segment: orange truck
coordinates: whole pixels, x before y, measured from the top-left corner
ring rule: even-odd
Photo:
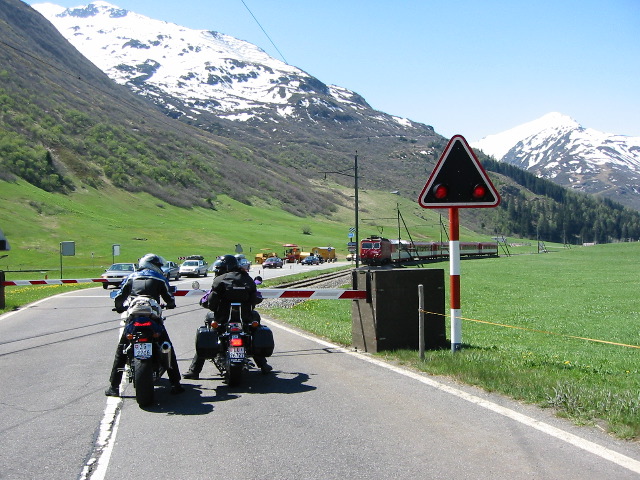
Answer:
[[[333,262],[337,261],[336,255],[335,248],[331,247],[314,247],[310,250],[313,255],[320,256],[326,262]]]
[[[301,252],[299,246],[295,244],[283,244],[284,252],[283,259],[288,263],[296,263],[300,260],[300,256]]]

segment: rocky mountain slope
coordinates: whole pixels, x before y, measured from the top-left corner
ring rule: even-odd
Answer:
[[[584,127],[568,116],[558,113],[550,113],[540,118],[498,134],[488,136],[473,144],[472,148],[477,148],[501,161],[520,167],[542,178],[547,178],[558,184],[581,192],[603,196],[633,208],[640,209],[640,138],[605,133]]]
[[[447,141],[426,125],[412,124],[369,108],[364,100],[341,102],[334,92],[340,91],[353,100],[355,95],[342,88],[327,86],[297,70],[283,83],[307,87],[284,89],[288,108],[270,101],[238,118],[215,109],[188,110],[189,101],[166,94],[166,101],[155,100],[150,86],[146,95],[134,94],[135,84],[118,85],[74,48],[45,18],[20,0],[0,0],[0,182],[14,182],[18,177],[45,191],[72,194],[77,201],[85,191],[104,192],[105,208],[120,189],[152,195],[161,210],[165,203],[188,208],[196,206],[214,210],[225,208],[229,199],[284,210],[300,217],[312,217],[329,221],[340,206],[354,208],[353,199],[334,186],[337,181],[353,189],[355,160],[357,156],[359,189],[391,191],[415,201]],[[461,222],[479,233],[529,237],[533,231],[549,241],[605,241],[640,237],[640,214],[586,195],[578,195],[522,170],[478,154],[503,198],[498,209],[463,209]],[[360,204],[361,217],[374,226],[378,207]],[[24,198],[36,218],[46,215],[39,202]],[[106,17],[123,18],[130,14],[116,8]],[[93,16],[93,8],[81,7],[82,15]],[[422,219],[426,213],[416,203],[415,214]],[[238,78],[229,85],[242,84]]]
[[[422,186],[415,179],[426,180],[428,167],[437,159],[445,140],[430,127],[372,109],[360,95],[343,87],[329,85],[299,69],[271,57],[254,45],[218,32],[195,30],[142,16],[99,0],[85,6],[68,9],[51,4],[34,5],[79,51],[117,82],[150,100],[169,116],[213,133],[247,144],[256,145],[276,162],[309,175],[324,175],[324,171],[341,171],[351,164],[356,152],[371,166],[363,177],[364,186],[397,190],[416,195]],[[335,177],[338,182],[349,182],[346,178]],[[417,171],[424,176],[416,177]]]

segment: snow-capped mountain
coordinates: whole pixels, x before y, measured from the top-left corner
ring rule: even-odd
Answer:
[[[501,133],[488,136],[471,145],[501,161],[515,165],[554,182],[586,193],[602,195],[636,209],[640,209],[640,137],[631,137],[600,132],[596,130],[584,127],[568,116],[554,112]]]
[[[345,151],[353,151],[352,138],[376,139],[387,143],[384,149],[369,141],[357,148],[382,162],[407,155],[387,139],[406,140],[425,145],[441,139],[431,127],[372,109],[362,97],[347,88],[326,84],[302,70],[271,57],[255,45],[218,32],[192,29],[146,17],[102,1],[96,1],[87,5],[69,8],[47,3],[32,5],[81,53],[111,78],[152,101],[166,114],[219,135],[232,136],[262,146],[267,141],[272,145],[306,141],[306,152],[295,157],[306,157],[318,168],[320,162],[341,157]],[[584,128],[568,116],[552,113],[534,121],[483,139],[472,145],[499,160],[513,164],[564,186],[588,193],[602,195],[640,210],[640,138],[607,134]],[[389,172],[373,168],[372,184],[389,180]],[[393,169],[394,183],[406,183],[405,171]],[[415,153],[425,159],[437,155],[436,151]]]
[[[195,123],[203,123],[202,114],[214,114],[218,118],[240,121],[258,120],[275,122],[288,117],[307,119],[319,116],[340,122],[352,122],[359,113],[404,127],[425,127],[403,119],[373,111],[363,98],[346,88],[326,85],[303,71],[273,58],[255,45],[215,31],[193,30],[171,23],[152,19],[118,7],[103,1],[97,1],[84,6],[66,8],[50,3],[36,4],[32,6],[49,20],[80,52],[114,80],[151,99],[176,118],[185,116]]]

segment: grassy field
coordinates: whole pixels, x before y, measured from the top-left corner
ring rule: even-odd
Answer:
[[[568,417],[579,423],[597,424],[621,438],[640,440],[640,302],[637,296],[638,286],[637,264],[640,257],[640,243],[559,249],[550,253],[506,256],[495,259],[467,260],[462,262],[461,293],[463,350],[454,354],[447,350],[427,352],[424,362],[420,361],[416,351],[383,352],[380,356],[435,375],[443,375],[524,401],[556,409],[559,415]],[[290,309],[269,310],[268,314],[345,345],[351,342],[351,307],[348,301],[309,301]],[[433,267],[448,270],[448,264],[444,263]]]
[[[24,270],[6,275],[8,279],[60,278],[60,241],[75,241],[77,255],[62,257],[62,278],[95,278],[114,262],[134,262],[146,253],[153,252],[175,262],[181,256],[200,254],[211,260],[220,255],[234,252],[237,245],[241,245],[245,255],[250,258],[261,252],[283,253],[283,243],[295,243],[307,251],[316,246],[333,246],[342,260],[347,253],[348,232],[354,221],[353,205],[348,205],[324,216],[304,218],[296,217],[257,199],[249,206],[220,195],[215,203],[215,210],[198,208],[188,209],[174,207],[146,194],[133,194],[114,189],[98,190],[87,188],[69,195],[50,194],[23,182],[9,183],[0,180],[0,225],[11,245],[8,256],[0,259],[0,270]],[[438,213],[418,208],[417,203],[386,192],[360,190],[360,236],[383,233],[393,238],[397,235],[396,208],[398,204],[413,238],[439,240],[440,232]],[[340,191],[348,204],[354,191],[319,182],[318,188]],[[461,238],[487,241],[487,236],[480,236],[461,228]],[[112,244],[120,244],[120,256],[112,257]],[[402,237],[408,238],[403,230]]]

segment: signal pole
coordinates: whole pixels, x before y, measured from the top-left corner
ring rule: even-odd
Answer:
[[[453,207],[449,209],[450,236],[449,247],[450,275],[450,307],[451,329],[451,351],[454,352],[461,350],[461,313],[460,290],[460,259],[459,236],[459,215],[458,208]]]
[[[450,233],[449,237],[450,285],[451,345],[452,352],[460,351],[461,347],[460,272],[459,215],[458,208],[483,208],[497,207],[500,202],[500,196],[479,162],[475,154],[462,135],[456,135],[451,138],[424,187],[418,200],[419,205],[424,208],[449,208]]]
[[[358,212],[359,208],[358,197],[358,155],[356,149],[354,160],[354,186],[355,194],[354,192],[355,214],[355,238],[356,242],[355,263],[355,267],[358,268],[359,266],[359,227],[359,216]]]

